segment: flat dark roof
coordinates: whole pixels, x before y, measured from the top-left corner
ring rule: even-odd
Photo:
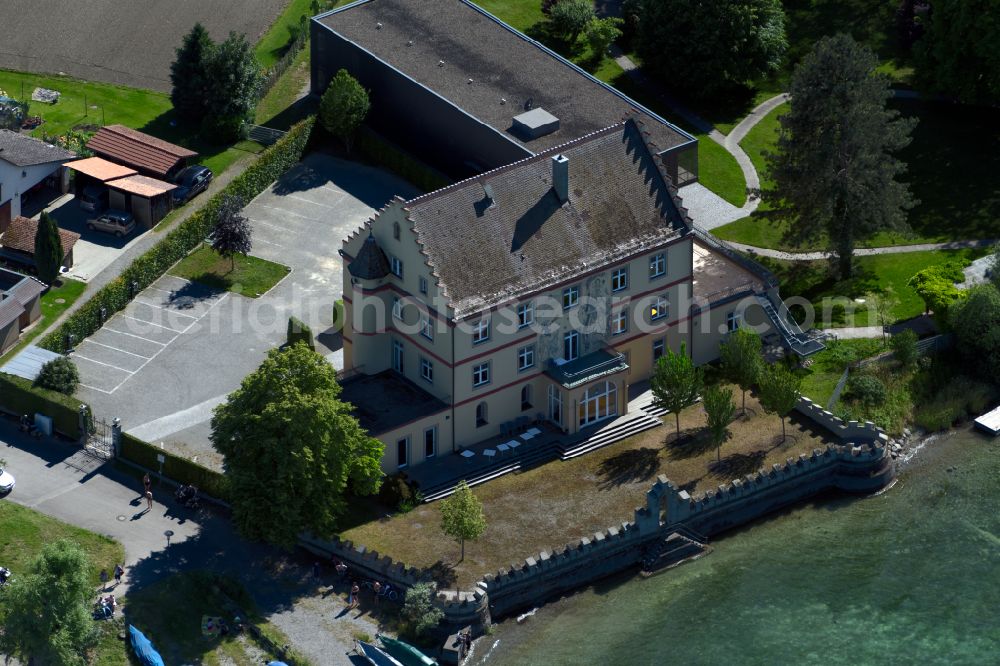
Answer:
[[[637,110],[658,152],[694,141],[694,138],[583,71],[535,41],[522,34],[465,0],[364,0],[316,17],[317,21],[533,152],[538,152],[621,122],[630,111]],[[528,141],[511,132],[514,117],[531,108],[542,108],[559,119],[559,130]]]
[[[361,425],[373,436],[389,431],[414,420],[446,409],[448,405],[392,370],[372,375],[356,375],[342,382],[342,392],[340,399],[354,405],[354,415],[358,418]]]

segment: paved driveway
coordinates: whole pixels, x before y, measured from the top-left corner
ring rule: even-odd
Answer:
[[[333,304],[342,292],[342,262],[337,252],[343,239],[395,195],[411,196],[416,193],[409,185],[381,171],[313,153],[244,209],[254,228],[254,255],[290,266],[290,273],[267,293],[255,299],[218,291],[168,275],[140,294],[127,309],[111,318],[99,332],[79,344],[73,356],[80,370],[82,385],[78,395],[102,418],[120,417],[126,431],[212,466],[221,463],[208,441],[210,413],[262,361],[268,350],[284,343],[288,317],[294,315],[306,322],[318,336],[319,348],[337,368],[342,366],[339,337],[330,332]]]

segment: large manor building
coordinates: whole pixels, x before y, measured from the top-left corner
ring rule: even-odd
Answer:
[[[372,91],[373,126],[461,181],[407,201],[394,199],[344,243],[344,397],[357,405],[360,421],[387,446],[382,468],[389,474],[505,434],[516,424],[537,423],[577,438],[628,410],[629,386],[649,380],[657,357],[684,349],[698,364],[714,361],[725,335],[745,321],[766,333],[773,331],[798,353],[808,352],[797,330],[787,321],[773,276],[702,231],[683,206],[683,185],[698,179],[695,139],[464,0],[365,0],[313,19],[313,89],[320,93],[337,70],[343,66]]]

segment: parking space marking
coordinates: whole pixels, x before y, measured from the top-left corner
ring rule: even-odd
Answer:
[[[106,324],[101,330],[106,330],[106,331],[135,338],[155,344],[165,347],[170,343],[163,343],[147,338],[130,333],[125,332],[121,331],[111,328]]]
[[[73,356],[76,358],[80,359],[100,365],[112,368],[116,370],[128,373],[130,376],[139,370],[133,371],[129,370],[104,362],[93,359],[75,352]]]
[[[83,341],[79,344],[88,343],[100,346],[118,352],[144,359],[148,359],[149,357],[141,355],[95,341],[90,338],[88,338]]]
[[[125,314],[120,315],[125,318],[129,319],[145,324],[154,326],[179,334],[183,332],[176,329],[152,322],[141,319]]]
[[[290,210],[268,205],[262,204],[257,207],[278,212],[284,216],[290,215],[296,217],[301,218],[310,222],[316,222],[315,216],[306,215]],[[252,221],[257,222],[252,217]]]
[[[180,316],[196,319],[199,317],[187,314],[169,307],[164,307],[136,297],[133,302],[135,302],[150,306],[158,309],[176,314]]]
[[[110,391],[96,387],[91,385],[85,384],[81,382],[78,385],[85,388],[103,393],[109,395],[113,394],[113,390]]]
[[[208,315],[214,308],[225,300],[229,296],[230,292],[226,292],[222,297],[217,300],[203,313],[188,325],[183,331],[177,332],[177,335],[161,349],[157,351],[154,355],[145,361],[134,371],[133,371],[114,388],[110,391],[113,393],[116,391],[134,375],[138,373],[161,353],[175,340],[199,323],[201,319]]]
[[[176,290],[171,291],[171,290],[160,289],[160,288],[154,286],[150,286],[146,288],[148,289],[146,290],[153,290],[168,294],[174,294]]]

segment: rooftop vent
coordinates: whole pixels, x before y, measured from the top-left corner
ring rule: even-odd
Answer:
[[[443,67],[445,63],[443,60],[439,60],[437,67]]]
[[[536,107],[513,118],[513,132],[525,140],[532,140],[559,130],[559,119],[540,107]]]
[[[377,22],[376,25],[376,30],[381,30],[383,26],[384,25],[380,22]]]
[[[490,203],[491,207],[495,202],[495,198],[493,190],[491,184],[484,184],[483,186],[485,197]]]
[[[413,41],[412,40],[408,40],[406,45],[409,47],[413,45]]]

